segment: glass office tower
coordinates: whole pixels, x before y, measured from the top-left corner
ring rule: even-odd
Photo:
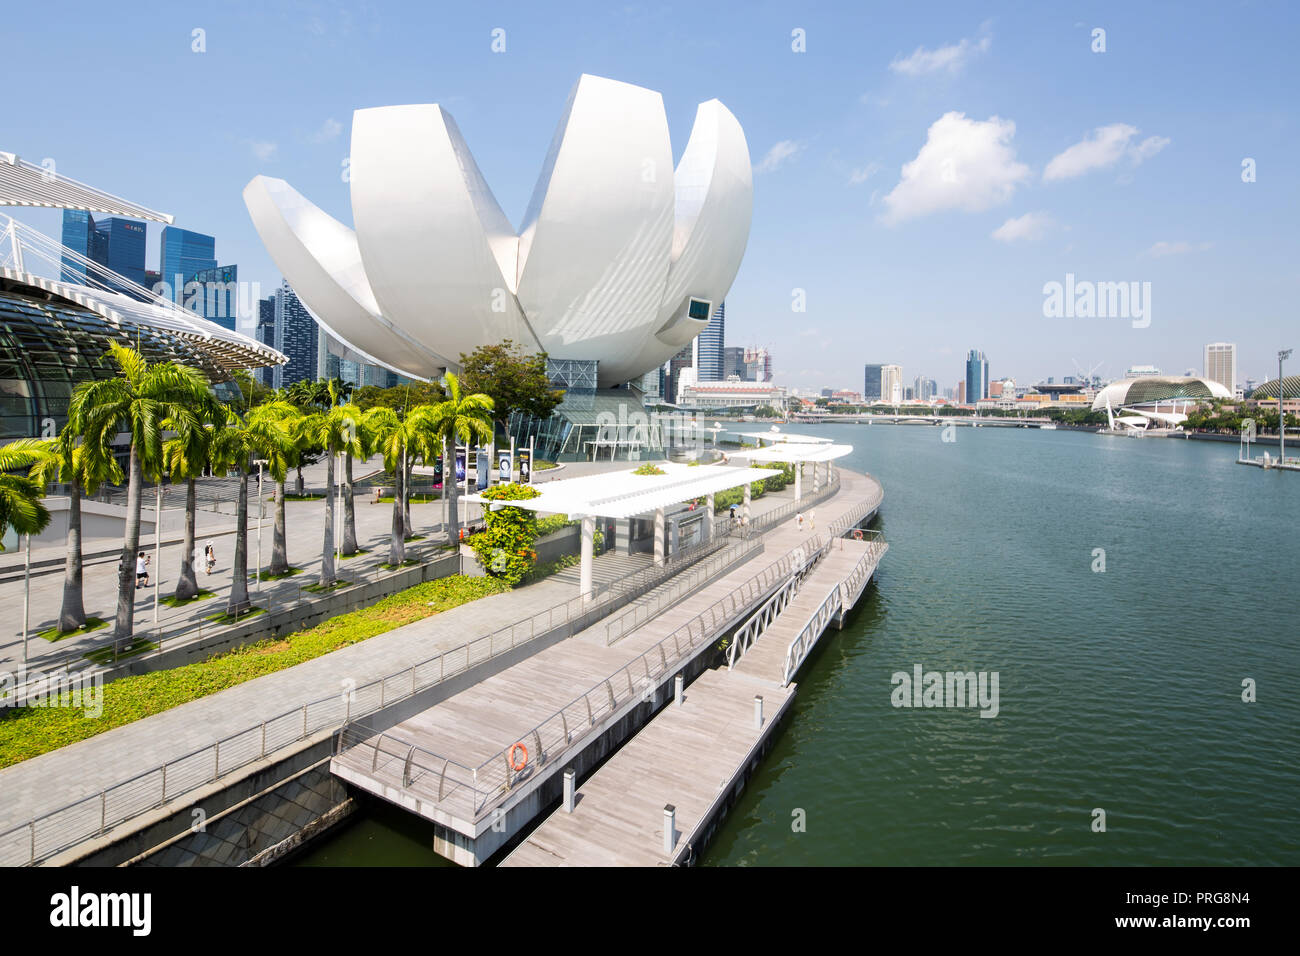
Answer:
[[[966,403],[973,404],[981,399],[989,397],[989,386],[988,363],[983,352],[976,350],[969,350],[966,366]]]
[[[162,231],[160,265],[161,281],[170,288],[172,300],[179,304],[184,302],[183,294],[184,286],[196,273],[217,268],[218,263],[215,257],[215,239],[209,236],[167,225]]]
[[[697,356],[696,367],[699,381],[724,381],[725,301],[716,308],[708,325],[697,337]]]

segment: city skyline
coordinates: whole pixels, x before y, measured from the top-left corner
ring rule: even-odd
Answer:
[[[772,5],[738,16],[731,5],[699,10],[689,26],[643,8],[612,11],[594,5],[559,24],[540,11],[378,10],[362,20],[338,11],[292,15],[278,8],[122,15],[80,3],[66,25],[68,42],[146,50],[120,67],[123,84],[183,65],[222,96],[215,148],[197,155],[183,134],[148,144],[107,116],[78,114],[77,124],[48,124],[36,113],[14,113],[5,148],[175,213],[176,226],[214,236],[243,277],[271,291],[280,281],[238,199],[243,183],[262,170],[300,183],[332,214],[349,223],[347,145],[352,109],[392,102],[449,104],[512,223],[520,221],[559,108],[573,80],[573,48],[585,51],[582,69],[663,90],[676,162],[696,103],[714,94],[728,103],[748,132],[756,176],[752,241],[729,298],[733,340],[772,344],[778,382],[794,387],[857,383],[865,357],[842,347],[871,329],[874,353],[949,383],[973,343],[993,357],[997,373],[1028,381],[1097,369],[1111,379],[1133,364],[1200,368],[1204,343],[1234,339],[1239,377],[1266,380],[1291,327],[1289,270],[1298,250],[1295,233],[1273,214],[1300,196],[1290,163],[1300,136],[1286,109],[1296,70],[1285,44],[1297,12],[1189,9],[1173,21],[1159,12],[1103,6],[1086,22],[1047,11],[993,7],[985,20],[957,5],[899,13],[885,28],[852,7],[803,12]],[[1045,319],[1043,287],[1068,276],[1096,282],[1150,282],[1153,314],[1144,328],[1121,319]],[[40,93],[44,116],[73,110],[94,61],[66,63]],[[10,52],[18,70],[35,74],[49,53],[18,25]],[[159,88],[160,113],[180,116],[192,88]],[[49,234],[59,234],[56,214],[23,211],[19,216]],[[429,67],[424,37],[440,36],[438,65]],[[1093,52],[1095,28],[1106,29],[1106,52]],[[359,56],[383,69],[341,69]],[[1052,85],[1023,82],[1044,70],[1056,76]],[[1223,66],[1211,75],[1195,66],[1208,58]],[[496,28],[504,30],[504,51],[492,52]],[[1148,90],[1140,108],[1131,99],[1134,86]],[[154,249],[161,226],[149,225],[148,244]],[[852,71],[837,69],[852,51]]]

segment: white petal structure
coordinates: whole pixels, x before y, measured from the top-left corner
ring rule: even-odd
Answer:
[[[436,104],[363,109],[354,114],[350,163],[354,232],[315,207],[282,181],[256,177],[245,190],[245,200],[259,234],[285,277],[324,326],[349,346],[411,376],[427,378],[456,367],[461,353],[508,338],[530,350],[545,350],[553,359],[597,359],[601,386],[628,382],[671,357],[703,329],[735,278],[747,243],[752,207],[752,177],[746,140],[736,118],[716,99],[700,105],[689,143],[674,174],[663,98],[655,91],[584,74],[571,92],[519,232],[497,204],[452,117]]]

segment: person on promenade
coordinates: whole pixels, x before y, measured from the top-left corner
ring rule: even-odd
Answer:
[[[801,532],[804,530],[804,517],[802,512],[797,512],[795,518],[796,516],[796,523],[798,531]]]
[[[138,555],[136,565],[136,590],[140,588],[148,585],[148,574],[147,563],[145,554],[142,550]]]
[[[815,531],[815,510],[810,511],[808,516],[809,522],[810,531]]]
[[[210,539],[205,546],[205,569],[207,575],[211,575],[216,563],[215,547],[213,542]]]

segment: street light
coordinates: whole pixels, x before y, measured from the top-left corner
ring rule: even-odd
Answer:
[[[1285,421],[1283,376],[1282,372],[1283,361],[1291,356],[1293,349],[1285,349],[1278,352],[1279,369],[1278,382],[1279,424],[1279,465],[1285,465]]]
[[[156,484],[155,531],[154,577],[155,589],[154,612],[154,628],[157,632],[159,624],[159,595],[161,572],[160,547],[161,525],[161,505],[163,493],[160,475]]]
[[[254,462],[258,467],[258,501],[259,505],[257,533],[257,559],[256,564],[257,572],[255,578],[255,589],[260,595],[262,544],[262,528],[264,509],[263,486],[263,466],[268,465],[268,460],[259,459]]]

